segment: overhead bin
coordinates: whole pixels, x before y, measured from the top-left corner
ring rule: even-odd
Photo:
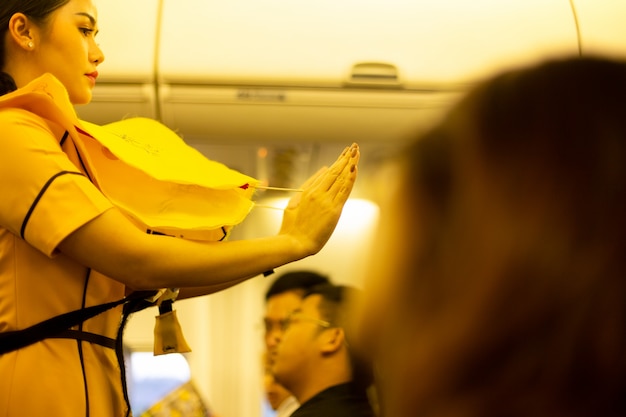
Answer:
[[[290,141],[295,142],[352,142],[405,140],[411,138],[420,126],[430,125],[457,97],[459,93],[455,91],[434,91],[424,92],[369,90],[357,89],[350,91],[342,89],[287,88],[263,86],[213,86],[163,85],[160,92],[163,120],[182,134],[185,139],[194,142],[209,140],[216,142],[257,142],[266,143]]]
[[[221,2],[202,0],[109,0],[98,3],[101,32],[97,38],[106,55],[91,105],[78,107],[79,115],[93,122],[104,123],[131,116],[157,117],[186,136],[199,140],[223,141],[346,140],[367,138],[390,141],[401,140],[410,132],[426,126],[474,82],[495,70],[539,59],[578,52],[579,40],[582,53],[626,56],[626,2],[619,0],[390,0],[322,0],[307,3],[278,0],[232,0]]]
[[[201,0],[163,0],[162,34],[158,56],[159,103],[162,120],[188,138],[216,141],[379,140],[390,141],[403,140],[429,123],[451,105],[468,86],[496,69],[559,54],[577,53],[578,43],[572,11],[568,0],[478,1],[427,0],[321,0],[305,3],[282,0],[232,0],[221,2]]]
[[[376,0],[320,0],[311,4],[284,0],[231,0],[223,2],[200,0],[110,0],[98,3],[101,32],[97,37],[106,55],[91,105],[78,107],[80,116],[97,123],[105,123],[129,116],[157,117],[189,138],[214,141],[355,140],[403,140],[409,133],[425,127],[455,101],[473,82],[498,69],[539,59],[578,52],[626,56],[626,3],[621,0]]]
[[[163,0],[162,38],[159,55],[159,81],[167,84],[192,83],[255,85],[290,85],[320,87],[342,87],[356,64],[363,62],[386,63],[396,67],[407,88],[419,88],[424,83],[455,83],[476,78],[495,67],[577,49],[576,30],[569,2],[565,0],[478,0],[472,1],[446,0],[320,0],[313,2],[296,2],[284,0],[231,0],[222,2],[201,0]]]
[[[580,28],[581,42],[581,52],[585,55],[591,55],[596,54],[607,55],[626,59],[626,1],[620,0],[572,0],[575,8]]]

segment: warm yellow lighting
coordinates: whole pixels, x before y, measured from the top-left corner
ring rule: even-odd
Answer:
[[[337,233],[350,233],[365,229],[369,229],[374,226],[378,218],[378,206],[374,203],[368,200],[362,199],[349,199],[344,207],[337,229]]]
[[[369,228],[373,226],[377,220],[378,216],[378,206],[370,200],[360,199],[355,198],[347,201],[343,209],[337,228],[339,233],[353,231],[365,228]],[[287,198],[266,198],[256,204],[257,209],[266,209],[274,213],[274,219],[268,220],[275,224],[279,225],[282,218],[282,213],[290,200]]]

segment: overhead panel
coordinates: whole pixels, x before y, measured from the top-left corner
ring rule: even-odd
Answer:
[[[424,83],[454,83],[474,78],[497,66],[529,58],[533,59],[576,49],[575,28],[568,0],[481,0],[471,1],[449,0],[320,0],[313,2],[297,2],[285,0],[231,0],[227,1],[203,0],[164,0],[163,31],[159,64],[161,81],[168,83],[195,82],[316,86],[342,86],[357,64],[367,62],[391,64],[396,67],[405,86],[420,86]]]
[[[231,0],[224,2],[201,0],[163,0],[162,36],[158,58],[158,78],[163,120],[183,134],[214,141],[249,140],[376,140],[395,141],[410,138],[442,114],[469,85],[495,70],[551,56],[577,52],[576,30],[569,2],[561,0],[490,1],[414,0],[321,0],[306,3],[283,0]]]

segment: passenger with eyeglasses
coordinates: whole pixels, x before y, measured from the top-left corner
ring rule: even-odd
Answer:
[[[373,383],[373,373],[371,363],[364,361],[354,353],[350,346],[351,333],[350,326],[353,305],[360,297],[360,291],[353,287],[322,284],[309,290],[298,307],[281,323],[281,335],[278,345],[270,353],[271,370],[278,382],[294,394],[301,405],[291,417],[309,417],[313,416],[336,417],[342,416],[359,417],[373,417],[375,414],[367,392]]]
[[[317,285],[331,282],[328,277],[312,270],[294,270],[281,275],[272,282],[265,295],[265,311],[263,319],[264,323],[266,351],[269,352],[276,348],[290,314],[300,306],[302,299],[308,290]],[[267,360],[270,355],[266,355],[266,363],[264,379],[264,389],[268,403],[275,412],[275,417],[289,417],[300,405],[295,397],[285,388],[276,381],[271,371],[270,364]]]

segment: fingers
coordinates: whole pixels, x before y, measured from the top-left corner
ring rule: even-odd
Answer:
[[[333,200],[338,196],[349,194],[356,178],[357,166],[360,156],[359,146],[353,143],[350,147],[346,147],[334,163],[329,167],[324,167],[319,170],[304,183],[302,187],[305,190],[311,192],[323,192],[330,196]]]
[[[312,186],[321,179],[323,175],[328,169],[329,168],[324,166],[320,168],[317,172],[307,179],[307,181],[303,184],[302,188],[307,188]]]
[[[333,202],[339,201],[344,202],[347,200],[351,193],[355,182],[358,169],[356,166],[353,166],[350,171],[349,178],[346,178],[336,181],[330,191],[332,192],[334,188]]]
[[[334,198],[345,199],[350,194],[356,178],[358,162],[360,158],[360,153],[357,143],[349,147],[347,152],[344,152],[332,166],[328,170],[326,174],[321,180],[322,181],[321,188],[326,191]]]
[[[304,189],[312,187],[317,187],[324,179],[322,174],[330,170],[334,170],[337,176],[337,167],[344,167],[347,162],[349,158],[350,153],[357,144],[353,144],[352,146],[344,148],[341,154],[333,164],[330,168],[326,167],[320,168],[317,172],[307,179],[307,181],[300,187]]]

